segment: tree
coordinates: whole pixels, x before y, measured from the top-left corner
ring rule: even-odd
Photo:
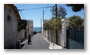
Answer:
[[[44,30],[49,30],[49,26],[50,26],[48,21],[46,22],[44,22],[43,26]]]
[[[57,13],[57,16],[58,18],[65,18],[66,15],[67,15],[65,8],[61,6],[57,7],[57,10],[55,6],[52,7],[51,12],[52,12],[52,15],[53,17],[56,17],[56,13]],[[56,12],[57,11],[57,12]]]
[[[61,28],[61,18],[53,18],[49,21],[51,21],[51,25],[50,28],[51,26],[53,30],[60,30]]]
[[[25,20],[18,20],[18,31],[22,30],[23,28],[25,30],[27,25],[27,21]]]
[[[71,29],[75,29],[73,28],[78,27],[79,31],[80,30],[80,26],[81,27],[83,23],[83,18],[82,20],[80,16],[74,16],[76,15],[72,16],[69,18],[69,26]]]
[[[59,13],[59,17],[61,18],[65,18],[66,14],[67,15],[66,11],[64,7],[60,6],[58,11]]]
[[[60,30],[61,28],[61,19],[59,18],[51,18],[53,19],[46,21],[48,22],[44,22],[44,26],[43,24],[44,27],[44,30]]]
[[[84,9],[84,4],[66,4],[67,6],[71,6],[73,11],[76,12],[81,11],[81,9]]]
[[[61,23],[61,18],[51,18],[53,19],[46,21],[48,22],[44,22],[44,27],[43,25],[44,29],[44,30],[60,30],[62,28]],[[56,32],[57,32],[59,31],[55,31],[55,32],[56,36],[55,38],[58,37],[58,36]],[[55,41],[58,42],[58,40]],[[57,44],[58,44],[58,43],[57,42]]]
[[[58,8],[56,3],[55,6],[52,7],[51,11],[53,16],[52,19],[54,18],[54,20],[52,20],[52,26],[55,26],[53,27],[55,31],[56,37],[57,41],[56,39],[56,44],[58,44],[58,34],[57,34],[59,29],[58,28],[58,27],[62,27],[61,26],[60,20],[61,21],[60,19],[59,22],[58,21],[58,17],[59,19],[61,18],[65,18],[65,17],[67,14],[65,8],[61,6],[59,7]],[[59,25],[60,23],[60,26]]]

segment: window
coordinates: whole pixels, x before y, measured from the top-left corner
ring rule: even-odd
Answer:
[[[12,17],[9,15],[8,14],[7,19],[8,21],[12,21]]]

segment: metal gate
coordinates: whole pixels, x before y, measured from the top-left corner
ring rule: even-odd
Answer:
[[[69,30],[68,28],[67,32],[66,36],[67,34],[66,41],[66,48],[69,49],[84,49],[84,30]]]

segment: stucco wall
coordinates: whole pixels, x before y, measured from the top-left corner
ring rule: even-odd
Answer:
[[[62,19],[62,28],[60,34],[60,44],[62,47],[66,47],[66,30],[69,24],[69,23],[68,19]]]
[[[11,9],[13,9],[8,6],[9,5],[4,5],[4,48],[8,48],[12,46],[13,46],[17,39],[17,20],[15,15],[13,11],[14,10],[10,10],[10,12],[9,14],[9,9]],[[9,15],[12,17],[12,21],[8,21],[7,18],[8,14]]]
[[[55,30],[44,30],[44,34],[45,38],[47,38],[48,41],[56,43],[56,41]]]
[[[25,30],[22,30],[18,32],[18,40],[22,40],[25,39]]]
[[[26,25],[27,31],[26,30],[27,33],[27,37],[30,33],[32,37],[33,33],[33,20],[27,20],[27,27]]]

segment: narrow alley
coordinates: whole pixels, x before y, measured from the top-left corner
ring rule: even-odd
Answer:
[[[84,49],[84,17],[85,19],[84,14],[84,4],[4,4],[4,49]],[[32,44],[29,44],[29,42],[32,42]],[[83,11],[79,13],[78,12],[78,11]],[[74,10],[72,9],[71,8],[71,7],[75,9]],[[22,6],[22,8],[19,7]],[[75,13],[76,12],[78,13]]]
[[[49,49],[49,43],[44,39],[42,34],[40,33],[38,33],[31,38],[32,42],[32,45],[28,45],[28,40],[26,40],[25,45],[21,48],[24,49]]]

